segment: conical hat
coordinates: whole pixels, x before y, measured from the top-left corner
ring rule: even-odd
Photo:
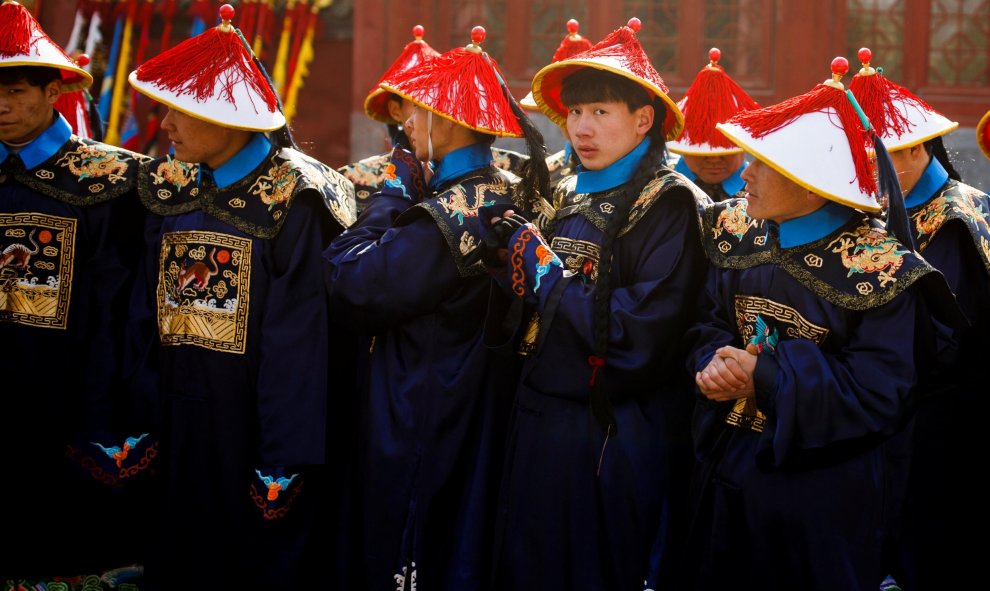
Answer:
[[[503,90],[503,78],[495,62],[482,49],[480,45],[486,34],[483,27],[477,26],[472,29],[472,43],[463,48],[455,48],[404,73],[395,80],[380,84],[383,89],[397,94],[419,106],[473,130],[501,137],[523,137],[523,132]]]
[[[240,34],[230,23],[235,11],[229,4],[220,7],[221,24],[185,41],[149,60],[130,73],[128,80],[135,89],[159,102],[196,118],[229,128],[257,131],[271,131],[283,127],[286,122],[277,97],[267,78],[254,61],[253,54]]]
[[[684,129],[677,139],[667,143],[667,148],[672,152],[687,155],[710,156],[739,153],[743,151],[715,128],[716,124],[727,120],[739,112],[759,108],[757,103],[717,64],[722,55],[718,48],[713,48],[708,52],[710,63],[700,71],[683,99],[677,103],[684,116]]]
[[[880,136],[887,150],[891,152],[911,147],[950,132],[958,127],[958,123],[951,121],[936,111],[928,104],[905,88],[890,81],[878,70],[870,66],[872,52],[867,48],[861,48],[858,53],[863,67],[854,77],[849,86],[866,115]]]
[[[990,110],[985,114],[981,119],[976,128],[976,132],[977,142],[983,153],[987,159],[990,159]]]
[[[583,37],[578,33],[579,27],[579,22],[573,18],[567,21],[566,26],[568,33],[561,42],[554,54],[550,63],[555,63],[561,60],[569,58],[592,48],[593,44],[587,39]],[[523,99],[519,101],[520,106],[530,110],[540,110],[534,99],[531,90]]]
[[[381,87],[381,83],[389,83],[393,81],[403,73],[440,54],[422,39],[424,32],[424,26],[416,25],[413,29],[414,40],[406,44],[402,52],[381,78],[365,99],[364,106],[365,113],[371,118],[384,124],[401,124],[402,122],[395,121],[390,117],[387,106],[389,93]]]
[[[726,122],[717,124],[717,128],[736,144],[795,183],[827,199],[868,212],[878,212],[881,208],[877,200],[878,188],[872,151],[873,141],[839,80],[848,70],[848,60],[837,57],[832,63],[833,78],[814,87],[811,91],[769,107],[741,112]]]
[[[662,125],[666,140],[675,139],[680,133],[684,124],[683,115],[675,103],[668,95],[668,90],[663,80],[653,67],[635,34],[642,27],[638,18],[631,18],[627,25],[617,29],[590,49],[578,55],[546,66],[537,73],[532,84],[534,99],[543,113],[560,126],[565,127],[568,110],[560,98],[563,80],[572,73],[583,68],[594,68],[613,73],[634,81],[665,102],[668,111]]]
[[[45,33],[33,15],[22,4],[9,0],[4,0],[0,6],[0,67],[27,66],[36,66],[57,68],[62,72],[62,92],[66,93],[88,88],[93,82],[92,76],[76,63],[70,56]]]

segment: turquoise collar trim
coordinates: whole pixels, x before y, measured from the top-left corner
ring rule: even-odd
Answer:
[[[272,145],[263,133],[256,133],[248,143],[236,154],[225,163],[212,172],[213,179],[218,189],[222,189],[239,181],[255,170],[265,159],[270,151]]]
[[[69,139],[72,133],[72,129],[66,120],[59,114],[52,124],[36,138],[16,152],[22,161],[26,169],[30,170],[43,163],[56,154]],[[0,141],[0,162],[5,161],[11,153],[16,153]]]
[[[838,203],[829,201],[824,206],[804,216],[783,222],[779,226],[779,239],[781,248],[790,248],[803,245],[820,239],[830,234],[848,222],[855,212],[853,209]]]
[[[730,176],[720,183],[721,186],[728,196],[733,196],[744,188],[746,182],[740,177],[748,164],[748,162],[744,160],[743,164]],[[694,182],[697,178],[697,174],[689,168],[682,156],[675,165],[674,170],[680,173],[690,180]]]
[[[449,153],[437,164],[435,172],[429,183],[429,189],[437,189],[450,181],[460,177],[470,172],[490,166],[492,159],[491,145],[484,143],[479,143],[460,148]]]
[[[591,171],[587,170],[580,164],[577,168],[577,180],[575,188],[576,193],[597,193],[615,188],[629,181],[632,177],[638,165],[650,147],[650,139],[647,137],[637,146],[627,154],[604,169]]]
[[[925,203],[930,200],[941,187],[948,181],[949,177],[948,173],[938,160],[933,157],[923,173],[915,185],[905,197],[905,208],[911,208],[916,207]]]

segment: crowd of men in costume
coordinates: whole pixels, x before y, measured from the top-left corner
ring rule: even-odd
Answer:
[[[8,380],[0,405],[3,468],[0,577],[8,589],[216,589],[477,590],[954,589],[977,577],[980,547],[955,534],[961,523],[982,530],[988,515],[969,477],[985,446],[979,434],[981,368],[990,320],[990,197],[961,182],[941,140],[958,126],[871,66],[869,49],[859,51],[862,67],[847,86],[848,61],[836,57],[829,78],[806,93],[762,109],[726,74],[716,48],[681,102],[675,102],[637,39],[638,18],[593,45],[572,22],[551,63],[535,74],[530,95],[516,102],[476,26],[469,45],[438,53],[424,41],[422,27],[366,99],[365,111],[390,129],[391,150],[336,170],[297,149],[270,78],[222,6],[221,23],[141,64],[128,76],[131,87],[169,108],[161,124],[171,140],[171,153],[156,159],[76,135],[54,104],[93,80],[18,3],[5,0],[0,15],[18,33],[0,39],[0,371]],[[569,144],[552,156],[525,109],[536,110],[562,127]],[[524,139],[526,155],[492,147],[500,136]],[[990,112],[976,130],[990,159]]]

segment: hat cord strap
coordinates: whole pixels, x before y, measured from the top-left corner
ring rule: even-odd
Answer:
[[[427,126],[428,138],[428,162],[432,162],[433,158],[432,131],[432,111],[428,110]]]

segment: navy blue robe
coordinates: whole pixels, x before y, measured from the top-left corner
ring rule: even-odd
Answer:
[[[439,166],[430,195],[417,205],[405,198],[376,193],[356,225],[339,237],[324,254],[336,313],[372,340],[363,404],[358,411],[360,437],[351,470],[349,492],[354,496],[344,509],[351,517],[351,527],[342,531],[342,546],[336,550],[341,589],[394,591],[406,585],[437,590],[464,591],[483,589],[489,573],[491,527],[507,410],[517,374],[514,360],[496,355],[484,345],[482,327],[489,300],[490,280],[482,265],[464,260],[483,235],[477,211],[484,206],[512,205],[511,185],[503,173],[490,166],[485,144],[476,144],[448,154]],[[444,171],[456,168],[462,172],[451,176]]]
[[[70,126],[60,115],[40,136],[14,154],[0,143],[0,343],[0,372],[5,382],[0,400],[0,461],[4,475],[0,490],[0,528],[8,541],[0,559],[0,582],[14,576],[36,580],[52,575],[91,574],[145,557],[138,534],[147,529],[146,517],[138,511],[141,502],[130,485],[145,473],[157,450],[151,439],[133,428],[121,381],[122,332],[126,315],[126,297],[141,250],[140,237],[143,215],[135,190],[136,169],[144,156],[72,135]]]
[[[920,403],[915,428],[911,478],[908,489],[904,528],[900,535],[903,563],[896,579],[907,589],[953,589],[972,584],[972,569],[983,560],[983,548],[958,534],[961,524],[977,533],[990,528],[990,515],[979,487],[973,486],[972,468],[983,460],[987,448],[980,408],[986,406],[984,364],[990,355],[990,348],[986,336],[990,330],[990,198],[986,193],[950,179],[938,160],[934,159],[905,199],[919,251],[925,259],[944,274],[970,324],[968,328],[951,330],[941,356],[946,366],[938,382]]]
[[[607,189],[576,193],[577,176],[562,180],[555,194],[556,215],[551,246],[564,267],[550,267],[532,299],[540,320],[538,334],[523,367],[509,435],[498,517],[495,588],[515,591],[543,589],[638,589],[676,585],[676,563],[684,526],[683,520],[691,457],[688,427],[692,400],[679,340],[690,321],[689,309],[703,283],[706,262],[699,238],[698,208],[709,200],[681,175],[657,164],[655,176],[638,197],[615,243],[611,270],[613,287],[605,371],[607,393],[616,417],[618,433],[607,441],[589,409],[591,369],[586,361],[594,348],[594,299],[603,231],[627,180],[649,146],[647,141],[620,161],[627,171]]]
[[[320,252],[354,219],[353,187],[338,173],[292,149],[275,147],[258,133],[237,155],[215,171],[165,157],[142,165],[139,189],[143,203],[161,217],[149,226],[148,285],[134,298],[134,317],[150,318],[155,327],[148,367],[157,366],[162,409],[160,422],[164,459],[158,547],[146,570],[152,588],[242,588],[291,589],[322,576],[321,550],[325,547],[327,504],[332,502],[326,470],[328,420],[334,418],[331,404],[351,395],[333,373],[353,362],[334,349],[342,344],[353,353],[353,343],[330,321],[329,298],[322,280]]]
[[[728,200],[706,210],[706,247],[714,264],[700,305],[701,319],[685,336],[691,372],[703,370],[719,346],[729,345],[756,353],[755,397],[720,403],[699,398],[693,429],[698,460],[693,496],[696,507],[690,548],[696,589],[772,589],[876,590],[887,573],[884,552],[891,516],[900,508],[891,490],[904,487],[904,466],[888,461],[888,445],[900,445],[898,435],[909,417],[916,393],[915,388],[934,350],[933,330],[920,287],[945,293],[944,279],[918,256],[886,234],[879,222],[834,202],[781,226],[748,218],[745,200]]]

